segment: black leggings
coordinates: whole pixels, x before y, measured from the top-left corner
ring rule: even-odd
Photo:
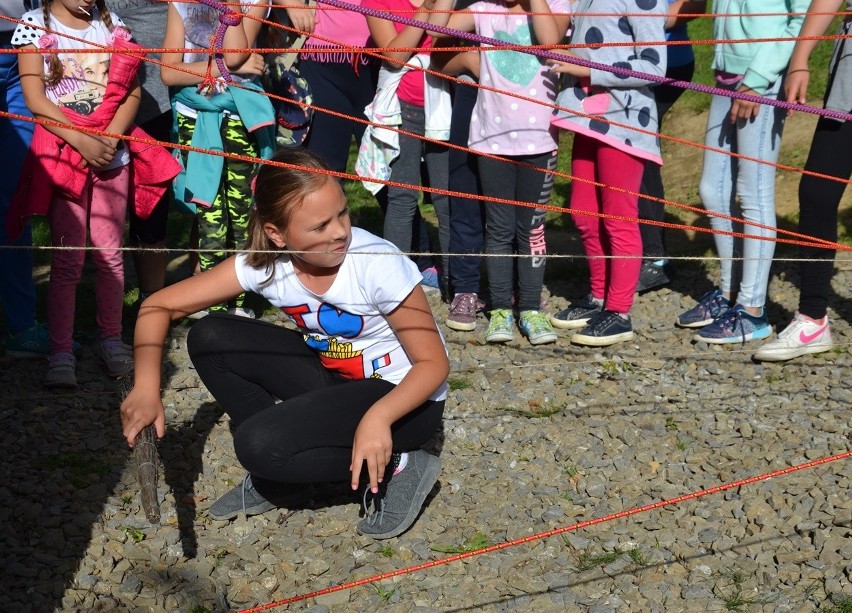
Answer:
[[[349,380],[326,370],[315,352],[307,347],[300,333],[260,321],[224,314],[211,314],[194,324],[188,337],[189,355],[201,379],[231,420],[234,429],[234,446],[239,461],[252,475],[257,486],[264,480],[287,483],[310,483],[348,480],[354,434],[362,417],[375,402],[394,389],[394,384],[380,379]],[[394,452],[418,449],[431,438],[441,423],[444,401],[428,401],[392,425]]]
[[[799,188],[799,200],[800,212],[799,231],[806,235],[836,242],[837,236],[838,207],[847,184],[803,174]],[[849,154],[849,145],[852,140],[852,122],[841,122],[821,117],[817,124],[805,170],[847,180],[852,176],[852,158]],[[812,318],[819,319],[826,315],[830,284],[834,267],[835,250],[806,247],[800,247],[800,257],[807,260],[819,258],[826,261],[804,261],[800,263],[801,279],[799,312]]]

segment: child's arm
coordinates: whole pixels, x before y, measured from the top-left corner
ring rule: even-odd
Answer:
[[[353,490],[357,489],[362,467],[366,461],[372,492],[376,492],[392,453],[391,425],[426,401],[446,380],[449,373],[449,362],[432,313],[422,288],[417,285],[408,296],[387,318],[413,365],[401,382],[389,393],[377,402],[369,409],[360,422],[354,437],[351,467],[351,483]]]
[[[665,28],[669,30],[687,23],[696,17],[681,17],[681,15],[693,15],[706,12],[706,0],[678,0],[669,5],[668,12],[668,16]]]
[[[316,24],[317,19],[315,16],[316,8],[307,6],[305,2],[300,0],[273,0],[273,5],[283,7],[287,14],[293,27],[302,32],[309,34],[313,32]]]
[[[431,13],[428,17],[429,23],[440,27],[446,27],[465,32],[473,32],[475,29],[475,22],[473,14],[469,12],[462,13],[448,12],[454,8],[455,0],[436,0],[432,10],[437,12]],[[438,39],[451,37],[451,35],[430,31],[433,38]]]
[[[166,86],[186,86],[200,84],[207,69],[208,63],[206,59],[200,61],[184,63],[182,52],[161,53],[161,60],[163,64],[160,69],[161,79]],[[163,48],[185,48],[185,32],[183,20],[174,6],[170,5],[168,9],[166,24],[166,31],[163,43]],[[224,48],[236,48],[243,49],[248,46],[245,29],[243,25],[228,27],[223,41]],[[222,56],[228,69],[238,70],[251,59],[248,51],[238,53],[227,53]],[[213,77],[220,77],[221,75],[215,62],[213,62],[211,69]],[[193,73],[193,74],[174,68],[179,67]]]
[[[134,85],[120,105],[105,131],[117,134],[125,134],[133,124],[137,114],[141,99],[141,87],[137,77],[134,81]],[[117,148],[119,139],[115,138],[106,138],[115,147]]]
[[[571,19],[570,15],[565,14],[557,15],[552,14],[547,0],[529,0],[529,12],[532,13],[532,28],[535,34],[535,38],[538,44],[543,45],[555,45],[561,43],[565,36]]]
[[[210,270],[160,290],[144,301],[139,311],[134,336],[134,352],[135,376],[134,387],[122,404],[120,409],[123,435],[131,447],[142,428],[155,423],[158,438],[165,434],[165,416],[160,394],[163,348],[171,322],[210,306],[224,302],[235,297],[243,292],[237,276],[234,256]]]
[[[451,52],[440,51],[442,47],[458,46],[463,43],[459,39],[451,38],[441,38],[436,40],[430,58],[430,69],[449,75],[457,75],[466,72],[478,79],[479,75],[479,51]]]
[[[398,33],[393,22],[381,18],[367,15],[366,19],[373,41],[380,54],[386,58],[406,63],[417,52],[411,51],[383,51],[387,48],[411,48],[418,47],[425,35],[425,29],[408,25]],[[438,0],[424,0],[422,5],[411,18],[420,21],[428,21],[431,15],[430,11],[434,9]],[[408,14],[403,13],[403,16],[408,17]]]
[[[820,36],[829,28],[833,20],[833,14],[819,15],[813,13],[829,13],[837,11],[844,0],[812,0],[800,34],[800,39],[796,43],[792,53],[785,83],[785,95],[788,102],[804,104],[806,100],[810,74],[808,66],[808,61],[818,42],[817,40],[807,40],[806,37]]]
[[[54,102],[47,98],[43,78],[43,60],[41,54],[31,53],[18,54],[19,70],[22,89],[27,106],[34,117],[51,121],[68,126],[68,128],[46,125],[42,126],[53,134],[62,139],[81,154],[85,164],[97,169],[110,164],[116,152],[115,145],[106,139],[78,131]],[[27,45],[22,48],[36,49],[34,45]]]

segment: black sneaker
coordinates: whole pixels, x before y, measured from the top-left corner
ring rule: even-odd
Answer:
[[[638,282],[635,292],[642,292],[657,288],[672,282],[670,277],[667,265],[659,265],[653,262],[648,261],[644,261],[641,268]]]
[[[366,516],[357,525],[357,533],[379,539],[391,538],[401,534],[411,527],[418,515],[427,496],[432,489],[440,473],[441,463],[439,458],[422,450],[408,452],[407,464],[400,472],[392,474],[399,461],[399,455],[394,453],[394,460],[385,472],[390,474],[381,485],[377,494],[373,494],[367,486],[363,499]]]
[[[589,346],[606,346],[623,341],[631,340],[633,336],[632,326],[629,317],[625,317],[613,311],[604,310],[590,319],[588,325],[571,338],[572,343]]]
[[[236,518],[242,510],[246,517],[261,514],[280,507],[296,506],[307,503],[313,495],[313,486],[309,484],[275,484],[274,493],[270,493],[268,499],[257,491],[252,481],[252,476],[248,473],[242,484],[237,486],[221,497],[206,512],[213,518],[219,520],[228,520]]]
[[[593,296],[590,294],[579,301],[572,303],[565,309],[550,317],[550,322],[554,327],[562,329],[573,329],[582,328],[587,325],[590,319],[601,312],[602,308],[602,304],[596,301]]]

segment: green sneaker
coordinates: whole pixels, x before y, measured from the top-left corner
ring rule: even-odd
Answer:
[[[485,340],[489,343],[497,343],[508,342],[513,339],[514,318],[510,309],[495,309],[490,312],[490,320],[489,325],[486,331]]]
[[[541,311],[535,310],[529,310],[520,312],[519,327],[523,335],[527,337],[531,345],[541,345],[555,342],[557,339],[557,335],[549,321],[547,315]]]

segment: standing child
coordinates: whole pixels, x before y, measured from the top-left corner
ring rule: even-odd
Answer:
[[[679,315],[678,324],[683,327],[700,328],[694,339],[715,344],[734,343],[766,338],[772,331],[764,312],[770,269],[775,247],[775,164],[778,158],[786,112],[776,107],[762,107],[759,103],[713,95],[711,102],[704,144],[730,153],[706,150],[699,189],[702,202],[708,211],[737,216],[738,208],[744,220],[761,224],[765,227],[742,224],[742,232],[748,236],[742,240],[715,232],[714,239],[721,267],[719,288],[705,294],[696,306]],[[718,87],[731,91],[777,99],[791,54],[808,6],[808,0],[765,0],[759,4],[748,0],[727,0],[714,3],[714,38],[722,42],[716,43],[713,66]],[[735,230],[731,219],[714,216],[709,219],[713,230],[730,232]],[[750,39],[780,37],[786,39],[778,42],[751,42]],[[744,156],[735,161],[731,154]]]
[[[638,221],[638,193],[646,162],[661,165],[657,112],[651,83],[641,78],[554,61],[553,71],[569,75],[557,100],[560,107],[553,120],[555,125],[575,132],[572,154],[572,174],[577,178],[572,185],[570,207],[573,211],[603,214],[606,218],[576,213],[574,220],[580,232],[590,271],[591,294],[552,317],[553,324],[560,328],[581,330],[572,337],[572,342],[583,345],[604,346],[634,338],[630,313],[641,266],[642,245]],[[576,3],[572,43],[593,44],[566,54],[618,68],[661,76],[666,72],[666,49],[659,43],[664,40],[667,4],[663,2],[611,1],[581,0]]]
[[[275,117],[272,105],[257,83],[264,66],[262,55],[245,52],[224,54],[224,61],[239,87],[227,87],[215,63],[211,67],[214,84],[204,83],[210,57],[209,53],[191,51],[184,53],[162,53],[161,76],[163,83],[177,89],[172,100],[176,114],[178,143],[248,157],[270,157],[274,146]],[[207,270],[226,259],[226,250],[244,244],[247,237],[248,216],[251,205],[251,181],[257,169],[254,162],[194,152],[183,155],[186,171],[184,180],[176,182],[175,197],[178,204],[196,213],[199,231],[199,261],[201,271]],[[208,49],[219,21],[219,12],[198,2],[177,2],[169,5],[163,46],[169,48]],[[244,49],[253,47],[262,23],[256,19],[244,19],[242,23],[226,30],[223,49]],[[240,6],[249,17],[264,18],[269,10],[266,5],[249,2]],[[254,318],[254,313],[243,307],[245,295],[239,295],[232,303],[232,312]],[[213,305],[210,310],[225,311],[229,304]],[[207,311],[190,314],[196,318],[206,315]]]
[[[551,107],[480,88],[471,119],[469,146],[474,151],[505,157],[512,162],[521,162],[535,169],[484,157],[478,158],[482,195],[533,204],[528,206],[487,202],[485,206],[486,224],[485,253],[490,256],[486,260],[491,303],[490,320],[485,339],[492,343],[509,342],[514,336],[512,297],[517,266],[517,303],[520,331],[534,345],[556,342],[557,337],[541,307],[541,292],[544,278],[546,247],[544,232],[545,210],[534,205],[546,205],[550,200],[557,152],[556,130],[550,126]],[[483,0],[470,5],[470,12],[452,14],[447,23],[447,13],[432,13],[431,23],[501,39],[524,45],[554,45],[562,42],[570,21],[568,0]],[[541,59],[518,51],[493,51],[484,47],[480,54],[480,84],[499,90],[551,102],[555,101],[556,79]],[[514,262],[513,251],[521,256]]]
[[[258,173],[247,254],[234,256],[207,272],[162,290],[142,304],[135,333],[136,385],[121,407],[124,434],[131,445],[142,428],[155,423],[158,436],[164,435],[164,411],[160,396],[162,347],[171,321],[249,290],[260,293],[289,316],[300,331],[228,315],[213,315],[195,324],[188,339],[189,354],[201,378],[232,421],[237,458],[250,473],[242,484],[220,498],[208,511],[219,520],[264,512],[303,492],[307,483],[348,480],[356,490],[364,468],[369,481],[364,504],[372,497],[377,511],[358,523],[358,532],[378,538],[392,538],[410,527],[437,478],[441,460],[421,449],[441,424],[449,367],[446,349],[427,302],[416,266],[387,242],[351,225],[346,200],[338,181],[322,173],[329,168],[314,155],[301,149],[282,149],[273,160],[293,165],[289,168],[264,165]]]
[[[852,122],[820,117],[816,126],[805,170],[824,176],[802,175],[799,187],[799,232],[809,236],[833,242],[837,242],[838,208],[848,180],[852,175],[852,156],[849,151],[852,140]],[[827,311],[836,250],[801,246],[800,251],[800,294],[798,308],[792,321],[776,338],[761,346],[753,356],[762,361],[783,361],[804,355],[828,351],[834,346]],[[834,20],[832,13],[841,7],[843,0],[812,0],[798,40],[792,54],[785,89],[787,102],[802,104],[806,103],[809,78],[808,59],[818,43],[814,38],[823,34]],[[845,49],[849,38],[839,38],[835,43],[825,100],[826,109],[847,113],[852,112],[852,55]],[[852,21],[848,13],[841,25],[839,34],[847,36],[852,32]],[[846,0],[846,12],[852,12],[852,0]],[[835,177],[842,181],[834,181],[826,177]]]
[[[100,338],[96,351],[111,377],[123,376],[133,368],[130,348],[121,341],[124,288],[123,256],[120,252],[132,175],[130,164],[139,148],[127,147],[123,140],[88,134],[74,129],[75,124],[114,133],[141,135],[131,131],[141,92],[135,75],[141,60],[118,54],[85,52],[99,45],[109,47],[128,44],[130,36],[117,16],[106,11],[102,0],[82,4],[77,0],[46,0],[40,9],[25,14],[12,39],[15,46],[46,51],[42,54],[20,54],[21,81],[26,102],[35,117],[63,125],[37,127],[9,219],[12,224],[31,214],[48,213],[53,246],[77,248],[52,253],[47,312],[51,341],[51,353],[45,380],[46,387],[76,387],[75,357],[72,348],[76,289],[83,271],[87,238],[95,249],[92,254],[96,269],[97,322]],[[161,186],[136,198],[141,210],[148,212],[175,172],[167,173],[173,162],[163,148],[151,148],[165,155],[161,176],[152,179]],[[152,178],[152,172],[140,171],[134,179],[136,189]],[[46,50],[60,48],[69,50],[56,54]]]

